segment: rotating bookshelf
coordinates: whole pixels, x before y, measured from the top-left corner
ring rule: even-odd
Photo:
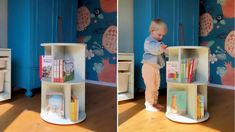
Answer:
[[[50,123],[56,124],[63,125],[75,124],[85,120],[86,116],[85,109],[85,51],[86,47],[85,44],[71,43],[44,43],[40,45],[43,46],[45,50],[45,56],[51,56],[53,61],[59,59],[65,59],[68,57],[73,58],[74,77],[72,80],[64,82],[54,82],[51,77],[47,78],[42,78],[41,83],[41,91],[42,89],[41,98],[41,111],[40,115],[42,119]],[[71,102],[73,102],[71,97],[76,97],[77,102],[76,105],[77,114],[74,110],[73,112],[74,106]],[[60,113],[61,117],[59,119],[57,116],[53,117],[53,114],[47,114],[52,112]],[[74,113],[76,113],[76,120],[72,118]],[[52,73],[57,67],[52,66]],[[60,104],[58,108],[57,109],[56,104]]]
[[[209,115],[207,105],[207,89],[209,69],[208,58],[208,48],[200,46],[176,46],[172,47],[168,47],[168,51],[169,59],[167,63],[167,73],[166,77],[167,83],[167,110],[165,114],[167,118],[171,120],[176,122],[187,123],[197,123],[205,121],[209,118]]]

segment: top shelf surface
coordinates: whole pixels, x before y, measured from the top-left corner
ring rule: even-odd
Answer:
[[[168,49],[208,49],[208,47],[204,46],[172,46],[168,47]]]
[[[133,56],[135,54],[131,53],[118,53],[118,55],[123,56]]]
[[[83,80],[84,81],[80,80],[74,80],[63,82],[55,82],[51,81],[50,77],[49,79],[42,79],[41,81],[46,83],[53,84],[66,85],[71,84],[69,85],[83,84],[86,82]]]
[[[83,43],[42,43],[41,46],[87,46]]]
[[[190,85],[204,85],[208,84],[208,82],[196,81],[190,83],[186,82],[170,81],[168,79],[167,83],[177,84]]]
[[[0,51],[10,51],[12,49],[6,48],[0,48]]]

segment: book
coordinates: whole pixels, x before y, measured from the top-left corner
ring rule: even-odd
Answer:
[[[166,64],[166,68],[167,80],[178,80],[179,76],[179,68],[180,70],[179,66],[180,66],[178,61],[167,61]]]
[[[64,73],[63,71],[64,67],[63,69],[64,63],[63,65],[64,61],[65,60],[61,59],[59,61],[59,82],[64,82],[63,75],[64,77]]]
[[[190,65],[189,72],[188,81],[190,84],[193,80],[193,74],[194,64],[194,60],[196,59],[192,58],[190,61]]]
[[[188,83],[189,75],[190,63],[190,59],[189,57],[186,61],[186,79]]]
[[[64,74],[64,82],[69,81],[74,79],[74,63],[72,59],[65,59],[64,62],[64,72],[63,70]]]
[[[205,99],[203,95],[199,94],[197,97],[197,117],[196,115],[197,119],[203,118],[204,116],[204,108],[205,104],[204,106]]]
[[[184,59],[182,59],[181,66],[181,82],[185,82],[186,77],[185,73],[186,75],[186,60]]]
[[[78,98],[76,96],[72,96],[71,101],[70,105],[71,103],[70,113],[70,118],[72,121],[76,121],[79,120],[79,105]]]
[[[168,106],[170,106],[170,111],[173,113],[182,115],[187,113],[187,94],[185,90],[171,90],[169,91],[168,102]]]
[[[52,71],[53,61],[52,56],[46,55],[45,56],[41,56],[40,58],[41,66],[40,65],[41,69],[40,72],[41,78],[46,79],[53,77],[52,76]]]
[[[64,94],[61,92],[50,92],[46,94],[46,115],[51,118],[56,119],[60,119],[64,118],[65,113],[64,106]]]

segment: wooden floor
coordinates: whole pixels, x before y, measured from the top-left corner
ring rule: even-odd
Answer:
[[[31,98],[24,97],[23,91],[18,91],[17,93],[13,93],[13,99],[6,101],[0,103],[0,132],[4,131],[13,132],[29,132],[27,131],[36,132],[61,131],[70,132],[77,131],[75,132],[88,131],[114,132],[117,128],[117,118],[116,109],[117,111],[116,102],[116,88],[111,87],[88,84],[86,86],[86,112],[87,116],[86,120],[79,124],[72,125],[68,126],[61,126],[48,123],[44,121],[40,118],[40,114],[41,96],[40,91],[35,91],[35,95]]]
[[[165,110],[157,113],[147,112],[144,108],[144,97],[143,92],[141,95],[137,95],[134,100],[119,102],[118,110],[119,120],[118,125],[119,123],[119,132],[131,132],[135,131],[162,132],[199,132],[197,131],[204,132],[235,132],[234,125],[234,97],[235,91],[209,87],[208,90],[208,109],[210,116],[209,120],[205,122],[196,124],[186,124],[178,123],[168,120],[165,116]],[[160,98],[160,104],[166,105],[166,96],[162,95],[158,98]]]

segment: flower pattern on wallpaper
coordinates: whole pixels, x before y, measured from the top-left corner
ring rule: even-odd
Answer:
[[[104,17],[102,13],[101,12],[101,8],[96,8],[93,12],[92,14],[91,12],[91,18],[94,18],[94,23],[98,23],[97,22],[100,18],[101,20],[105,18]]]
[[[224,17],[229,18],[234,18],[235,16],[234,7],[235,9],[234,4],[234,0],[217,0],[217,3],[221,5],[222,10]]]
[[[235,68],[232,68],[231,63],[226,63],[225,62],[224,67],[217,67],[217,71],[216,72],[221,78],[221,80],[223,85],[229,85],[233,86],[234,84],[234,80],[232,79],[235,79],[231,76],[234,76],[235,70]]]
[[[217,84],[219,84],[231,86],[235,86],[234,78],[235,70],[235,62],[234,64],[235,58],[235,37],[234,22],[235,22],[234,15],[234,7],[232,7],[234,0],[219,0],[215,1],[207,0],[201,0],[200,3],[200,45],[209,47],[210,51],[209,50],[210,73],[210,83]]]
[[[225,50],[233,57],[235,57],[235,30],[231,31],[228,35],[225,40]]]
[[[204,14],[200,16],[200,36],[206,36],[212,31],[213,27],[213,20],[212,16],[208,13],[204,13]]]
[[[103,11],[107,13],[116,12],[117,8],[117,0],[100,0],[100,4]]]
[[[117,0],[83,0],[78,2],[78,9],[77,38],[77,42],[82,43],[87,43],[86,58],[86,79],[105,82],[116,83],[116,67],[117,33],[117,26],[116,28],[117,23],[116,16],[116,6]]]
[[[90,13],[87,7],[83,6],[83,7],[78,8],[77,13],[77,23],[78,21],[77,25],[77,29],[78,31],[82,31],[86,29],[86,28],[90,23]]]
[[[102,42],[104,47],[111,53],[116,53],[117,51],[116,45],[117,41],[117,30],[116,26],[112,26],[108,27],[103,35]]]

